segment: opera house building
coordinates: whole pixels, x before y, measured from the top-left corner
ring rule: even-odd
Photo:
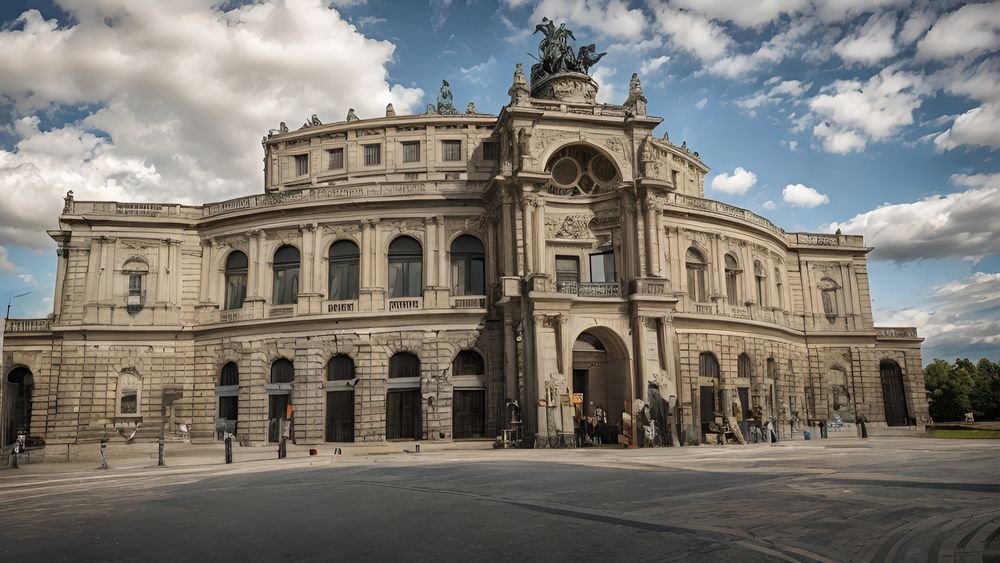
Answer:
[[[705,198],[705,157],[656,130],[662,119],[648,114],[640,80],[633,76],[622,105],[596,103],[597,84],[583,71],[526,77],[518,64],[505,105],[497,116],[454,107],[448,85],[424,114],[366,117],[325,124],[314,118],[296,131],[283,126],[264,138],[263,190],[245,197],[200,205],[75,200],[70,193],[51,235],[58,245],[54,312],[46,319],[7,320],[3,354],[3,441],[9,445],[17,435],[54,457],[98,441],[216,440],[229,431],[245,446],[275,442],[284,431],[296,443],[487,439],[528,447],[570,445],[590,426],[590,443],[642,444],[643,407],[666,416],[667,444],[720,443],[731,430],[770,425],[779,440],[800,439],[811,428],[850,429],[862,420],[873,435],[921,433],[929,419],[916,329],[873,325],[865,243],[860,235],[787,232],[748,210]]]

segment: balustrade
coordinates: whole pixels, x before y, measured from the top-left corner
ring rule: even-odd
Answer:
[[[51,327],[49,319],[7,319],[5,325],[5,332],[10,333],[45,332],[49,331]]]
[[[394,298],[389,300],[388,306],[389,311],[397,311],[418,310],[422,308],[422,298]]]

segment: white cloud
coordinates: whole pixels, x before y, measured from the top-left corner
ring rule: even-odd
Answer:
[[[762,44],[753,52],[748,54],[737,53],[713,62],[707,69],[710,73],[730,78],[738,78],[757,71],[766,67],[773,67],[801,46],[801,40],[814,28],[814,22],[809,19],[800,19],[789,25],[788,29],[776,34]]]
[[[768,210],[772,210],[776,209],[777,205],[776,204],[773,200],[767,200],[762,204],[762,208]]]
[[[994,149],[1000,148],[1000,108],[995,104],[990,103],[971,109],[957,117],[949,129],[934,138],[935,145],[942,150],[950,150],[962,145],[985,146]]]
[[[783,201],[787,204],[794,207],[814,208],[824,204],[829,203],[829,197],[819,192],[815,189],[802,184],[788,184],[783,190]]]
[[[985,52],[996,52],[1000,46],[1000,8],[994,3],[972,4],[963,6],[959,9],[941,16],[917,44],[916,59],[921,60],[935,59],[942,60],[965,55],[974,55]]]
[[[702,97],[695,105],[696,109],[700,110],[705,108],[706,107],[708,103],[708,98],[706,97]]]
[[[37,286],[36,280],[33,275],[29,273],[21,274],[17,276],[22,282],[36,286]]]
[[[763,90],[754,95],[746,97],[736,101],[736,105],[742,108],[752,110],[760,107],[765,104],[774,104],[780,102],[782,98],[786,98],[794,100],[800,97],[811,88],[812,84],[808,83],[804,84],[798,80],[781,81],[780,77],[775,77],[767,81],[768,84],[774,84],[776,78],[778,83],[771,87],[770,91],[764,92]]]
[[[497,61],[492,54],[489,59],[480,63],[467,68],[465,67],[460,67],[460,72],[463,78],[468,82],[482,86],[486,86],[490,76],[494,71]]]
[[[893,37],[896,29],[897,18],[894,12],[886,12],[881,14],[872,14],[864,24],[842,39],[833,47],[834,51],[846,62],[850,63],[855,62],[867,64],[872,64],[895,55],[897,50]]]
[[[587,27],[606,37],[629,39],[641,37],[647,26],[646,17],[640,8],[629,8],[629,4],[623,0],[584,0],[580,1],[564,0],[541,0],[535,7],[530,21],[536,23],[541,21],[543,17],[548,17],[558,24],[564,22],[575,31],[583,26]]]
[[[669,56],[664,55],[644,60],[640,67],[640,75],[647,75],[656,71],[671,59]]]
[[[903,127],[913,123],[913,111],[922,105],[921,95],[927,92],[922,76],[899,71],[892,67],[887,67],[863,83],[858,80],[838,80],[822,89],[821,94],[812,98],[809,102],[813,115],[821,121],[813,130],[813,134],[822,140],[824,151],[840,154],[863,150],[869,140],[881,141],[896,133]]]
[[[747,193],[757,180],[756,174],[741,167],[736,167],[732,175],[726,172],[722,172],[714,177],[711,183],[712,190],[732,195],[742,195]]]
[[[656,23],[660,31],[670,36],[672,42],[675,47],[692,53],[704,62],[712,61],[723,57],[734,44],[724,28],[712,22],[707,18],[697,13],[676,9],[664,3],[660,3],[652,6]]]
[[[912,43],[921,37],[927,31],[934,21],[934,14],[925,10],[919,10],[910,13],[898,35],[899,44],[904,46]]]
[[[955,175],[950,179],[953,185],[969,189],[945,195],[935,195],[910,203],[890,204],[859,214],[845,222],[833,223],[825,228],[831,232],[839,228],[844,232],[864,234],[867,244],[874,247],[871,258],[900,262],[953,257],[976,260],[986,256],[1000,254],[1000,196],[1000,173],[995,174]]]
[[[616,69],[606,66],[599,66],[592,72],[591,76],[598,85],[597,101],[601,103],[612,103],[616,101],[620,102],[616,83],[611,80],[616,73]]]
[[[16,265],[9,261],[6,248],[0,244],[0,272],[14,272],[18,270]]]
[[[313,112],[328,121],[341,120],[351,106],[361,115],[381,115],[389,101],[402,113],[419,104],[423,91],[390,84],[385,66],[394,57],[392,43],[367,39],[322,0],[273,0],[245,5],[225,12],[202,2],[147,2],[140,0],[106,0],[100,3],[64,1],[71,23],[62,27],[31,9],[20,16],[20,27],[0,31],[0,94],[14,106],[16,139],[14,150],[0,150],[0,241],[36,246],[52,244],[40,231],[53,226],[65,191],[73,188],[78,199],[166,200],[188,202],[221,199],[254,192],[260,183],[260,137],[284,119],[293,129]],[[80,121],[40,130],[38,114],[56,107],[94,107]]]
[[[720,21],[730,21],[742,27],[758,27],[771,22],[779,18],[784,14],[793,15],[808,8],[809,0],[765,0],[750,2],[743,0],[674,0],[673,4],[678,7],[696,12]]]
[[[913,0],[813,0],[816,17],[825,22],[839,22],[867,13],[881,11],[886,8],[899,7],[909,5]]]
[[[914,326],[925,340],[923,344],[925,364],[932,358],[952,358],[960,356],[973,356],[992,353],[995,358],[1000,346],[1000,273],[975,272],[970,276],[936,287],[931,295],[913,307],[897,310],[875,309],[876,324],[887,326]]]

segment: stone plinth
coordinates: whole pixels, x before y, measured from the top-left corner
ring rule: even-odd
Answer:
[[[532,85],[531,94],[533,98],[548,99],[569,102],[595,104],[598,85],[590,76],[581,73],[570,72],[551,75]]]

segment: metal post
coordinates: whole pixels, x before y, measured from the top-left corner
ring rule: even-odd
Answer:
[[[227,433],[224,441],[225,445],[225,463],[230,464],[233,462],[232,457],[232,434]]]
[[[158,467],[165,467],[165,440],[162,434],[158,441]]]

